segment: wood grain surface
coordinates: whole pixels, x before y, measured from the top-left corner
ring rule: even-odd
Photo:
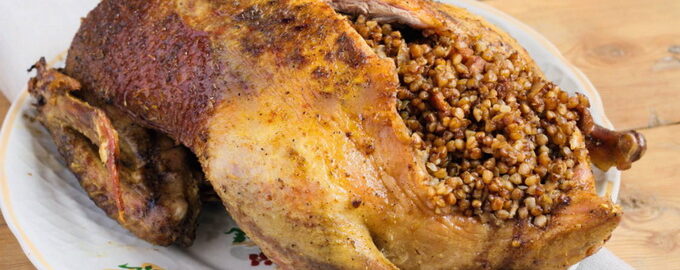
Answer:
[[[680,109],[680,1],[676,0],[569,0],[486,0],[485,2],[513,16],[531,26],[555,44],[569,61],[581,69],[592,81],[602,96],[607,114],[618,129],[638,129],[648,138],[649,146],[646,156],[623,174],[620,202],[625,212],[622,223],[605,246],[637,269],[680,269],[680,134]],[[0,216],[0,269],[18,270],[34,269],[23,253],[4,221]],[[4,97],[0,97],[0,115],[4,116],[9,105]]]

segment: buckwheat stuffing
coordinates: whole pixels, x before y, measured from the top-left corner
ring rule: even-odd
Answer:
[[[548,226],[551,212],[558,204],[568,201],[567,192],[574,187],[574,167],[580,162],[585,162],[588,155],[578,123],[589,106],[588,99],[582,95],[569,95],[557,86],[540,78],[516,52],[509,52],[487,43],[478,36],[457,35],[449,32],[437,33],[430,30],[416,31],[370,20],[362,15],[351,20],[354,27],[379,56],[393,60],[397,69],[401,85],[397,93],[397,110],[411,133],[413,145],[427,154],[426,168],[432,178],[424,183],[428,191],[428,205],[438,214],[458,213],[467,216],[475,216],[486,222],[501,223],[506,220],[521,219],[540,227]]]

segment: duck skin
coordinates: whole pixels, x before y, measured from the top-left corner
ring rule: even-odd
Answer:
[[[428,1],[352,0],[228,1],[190,0],[162,1],[104,0],[84,20],[70,48],[64,73],[81,83],[82,90],[127,114],[137,124],[166,134],[194,151],[206,176],[235,221],[281,269],[563,269],[593,253],[608,239],[621,218],[621,209],[608,199],[596,196],[588,151],[596,151],[592,161],[604,167],[615,165],[625,169],[644,152],[644,139],[635,132],[618,133],[593,125],[585,96],[571,96],[546,80],[524,50],[514,40],[479,18],[452,6]]]

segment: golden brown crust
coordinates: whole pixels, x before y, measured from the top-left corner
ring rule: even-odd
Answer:
[[[205,138],[201,128],[205,119],[214,104],[218,103],[223,91],[240,82],[241,78],[221,78],[228,81],[217,80],[223,67],[213,59],[213,50],[207,33],[186,27],[178,15],[156,1],[146,1],[140,0],[124,1],[104,1],[84,19],[80,29],[74,39],[69,50],[65,72],[82,83],[85,89],[98,88],[95,92],[100,98],[114,102],[119,108],[131,114],[148,125],[174,135],[176,139],[187,145],[192,145]]]

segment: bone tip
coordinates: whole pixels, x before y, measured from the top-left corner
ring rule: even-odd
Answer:
[[[620,170],[626,170],[631,168],[633,162],[637,161],[643,156],[647,149],[647,145],[645,137],[640,133],[636,131],[632,130],[623,133],[619,140],[619,149],[623,154],[622,159],[618,162],[617,167]]]
[[[640,159],[645,153],[647,149],[647,145],[646,138],[642,134],[638,132],[633,130],[631,133],[634,137],[636,142],[637,148],[637,150],[632,157],[631,161],[636,161]]]

